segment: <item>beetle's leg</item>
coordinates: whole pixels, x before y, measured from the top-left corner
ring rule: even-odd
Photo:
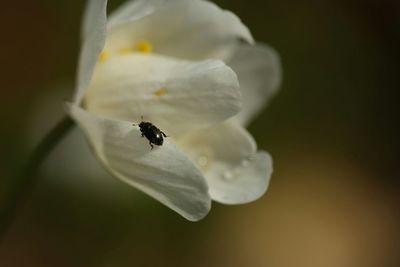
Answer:
[[[160,131],[161,133],[164,137],[169,137],[162,131]]]
[[[151,145],[151,149],[152,151],[154,147],[150,141],[149,142],[150,147]]]

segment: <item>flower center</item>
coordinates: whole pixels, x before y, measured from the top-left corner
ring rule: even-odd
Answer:
[[[159,97],[165,95],[167,93],[167,89],[164,87],[162,87],[160,88],[154,92],[154,95]]]
[[[122,54],[127,54],[133,52],[147,53],[151,53],[153,50],[153,48],[152,43],[146,40],[139,40],[131,46],[125,47],[118,49],[118,53],[124,55]]]
[[[143,39],[138,41],[131,46],[122,47],[118,49],[116,53],[120,55],[125,55],[133,52],[146,53],[151,53],[153,50],[153,46],[151,42]],[[105,61],[109,58],[110,55],[108,51],[104,50],[100,53],[98,60],[100,64],[101,63]]]
[[[153,49],[153,47],[151,43],[149,41],[145,40],[141,40],[137,42],[136,43],[134,47],[135,50],[144,53],[151,53]]]
[[[98,59],[100,63],[106,61],[108,59],[109,55],[109,53],[105,51],[102,51],[99,56],[99,59]]]

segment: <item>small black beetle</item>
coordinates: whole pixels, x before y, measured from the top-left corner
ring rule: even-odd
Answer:
[[[140,127],[141,135],[142,137],[146,137],[149,141],[150,147],[151,145],[151,150],[154,148],[153,144],[160,146],[163,144],[163,137],[167,137],[167,135],[153,124],[149,122],[141,121],[138,126]]]

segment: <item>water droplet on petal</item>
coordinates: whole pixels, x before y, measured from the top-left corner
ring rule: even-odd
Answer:
[[[231,171],[224,171],[223,174],[223,178],[226,180],[231,180],[233,179],[233,175]]]
[[[249,164],[249,160],[247,159],[245,159],[241,161],[241,166],[244,167],[248,166]]]
[[[198,165],[203,168],[207,166],[209,161],[208,157],[207,157],[203,155],[201,156],[199,156],[197,160]]]

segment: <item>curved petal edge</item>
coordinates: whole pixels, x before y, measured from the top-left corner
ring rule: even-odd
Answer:
[[[67,104],[67,111],[84,131],[95,154],[99,160],[112,175],[153,197],[185,218],[191,221],[197,221],[203,218],[209,211],[211,207],[211,201],[205,179],[202,174],[192,162],[175,146],[170,138],[165,138],[163,146],[157,146],[151,150],[147,139],[141,137],[139,126],[134,126],[129,122],[102,118],[88,112],[76,105]]]

